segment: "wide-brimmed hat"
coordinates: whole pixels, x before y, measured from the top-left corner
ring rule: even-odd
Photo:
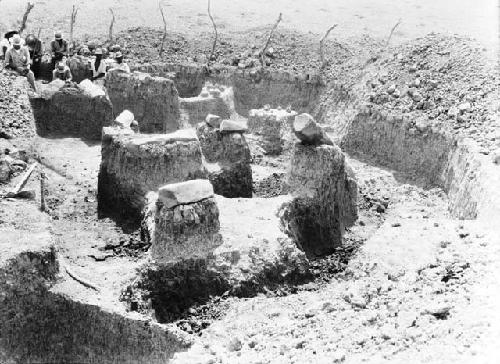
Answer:
[[[17,34],[15,34],[12,38],[12,44],[15,45],[20,45],[21,43],[21,37]]]
[[[123,56],[122,52],[119,51],[115,53],[115,58],[123,58]]]
[[[94,54],[97,55],[102,55],[103,53],[103,52],[102,48],[96,48]]]
[[[61,73],[65,71],[66,67],[64,64],[64,63],[61,62],[57,64],[57,71]]]
[[[56,32],[55,35],[55,39],[59,40],[62,39],[62,33],[60,32]]]

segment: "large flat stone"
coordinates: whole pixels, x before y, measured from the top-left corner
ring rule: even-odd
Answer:
[[[166,208],[172,208],[179,205],[194,203],[214,196],[214,192],[212,184],[207,180],[198,179],[189,181],[165,185],[159,189],[159,201],[161,201]]]

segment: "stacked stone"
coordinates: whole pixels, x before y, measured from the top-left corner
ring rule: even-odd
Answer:
[[[98,202],[99,212],[108,215],[128,216],[135,220],[140,221],[141,214],[146,202],[146,194],[151,191],[156,191],[165,184],[185,181],[200,178],[205,178],[207,174],[202,162],[200,143],[193,130],[181,130],[174,133],[153,135],[135,134],[133,130],[129,128],[111,127],[113,128],[104,128],[103,132],[101,153],[102,157],[98,181]]]
[[[216,247],[223,243],[219,231],[219,211],[215,201],[213,188],[208,180],[192,180],[180,183],[165,185],[159,189],[156,202],[154,224],[155,222],[151,252],[153,259],[159,263],[171,263],[186,259],[203,259],[210,255]]]
[[[42,92],[38,95],[30,99],[32,106],[38,135],[43,136],[47,136],[51,135],[56,136],[79,137],[94,140],[99,140],[101,136],[102,128],[111,125],[113,118],[113,108],[110,101],[103,91],[97,86],[90,83],[90,81],[83,81],[80,85],[67,87],[57,83],[49,85],[44,85]]]
[[[345,228],[352,225],[357,220],[357,185],[350,170],[345,161],[345,157],[340,148],[334,145],[310,115],[302,114],[296,117],[294,123],[294,131],[300,142],[296,143],[292,154],[290,170],[286,179],[294,200],[283,205],[280,212],[282,226],[285,231],[309,257],[317,257],[333,253],[336,247],[340,246]]]
[[[248,129],[242,123],[230,120],[221,120],[217,115],[208,115],[205,122],[198,124],[196,131],[198,136],[209,173],[209,179],[214,187],[215,193],[229,198],[240,197],[252,197],[252,172],[250,164],[251,159],[249,147],[243,134]]]
[[[142,132],[147,133],[155,133],[172,132],[181,128],[178,92],[172,80],[167,78],[159,77],[152,77],[148,74],[139,72],[129,73],[117,71],[112,71],[107,73],[105,82],[107,91],[112,104],[115,115],[119,114],[125,110],[130,110],[135,116],[136,120],[140,123]]]
[[[282,109],[273,109],[266,108],[262,109],[253,109],[249,111],[248,126],[250,132],[259,137],[258,143],[267,155],[278,155],[285,151],[290,149],[293,145],[293,122],[297,113],[293,111],[289,111]]]

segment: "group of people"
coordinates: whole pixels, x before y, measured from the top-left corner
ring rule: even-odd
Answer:
[[[4,37],[0,42],[0,56],[4,56],[5,68],[16,72],[20,75],[26,77],[32,87],[36,92],[36,86],[35,79],[40,77],[40,73],[43,53],[42,42],[33,34],[29,34],[24,40],[16,30],[5,33]],[[92,80],[103,78],[110,69],[118,69],[125,72],[130,72],[130,68],[124,61],[123,55],[119,46],[113,46],[110,58],[105,58],[105,49],[94,46],[91,47],[87,46],[82,47],[79,53],[85,56],[89,56],[90,60],[88,65],[92,73]],[[69,83],[73,78],[70,69],[67,64],[67,59],[69,55],[69,47],[68,43],[62,36],[61,32],[55,32],[55,38],[50,44],[50,48],[52,63],[52,80],[61,80]]]

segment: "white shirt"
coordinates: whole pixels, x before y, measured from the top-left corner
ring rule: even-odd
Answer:
[[[106,74],[107,66],[106,61],[105,59],[101,59],[101,61],[97,70],[95,68],[96,59],[94,57],[90,62],[92,73],[93,71],[93,77],[97,77],[100,73]]]

